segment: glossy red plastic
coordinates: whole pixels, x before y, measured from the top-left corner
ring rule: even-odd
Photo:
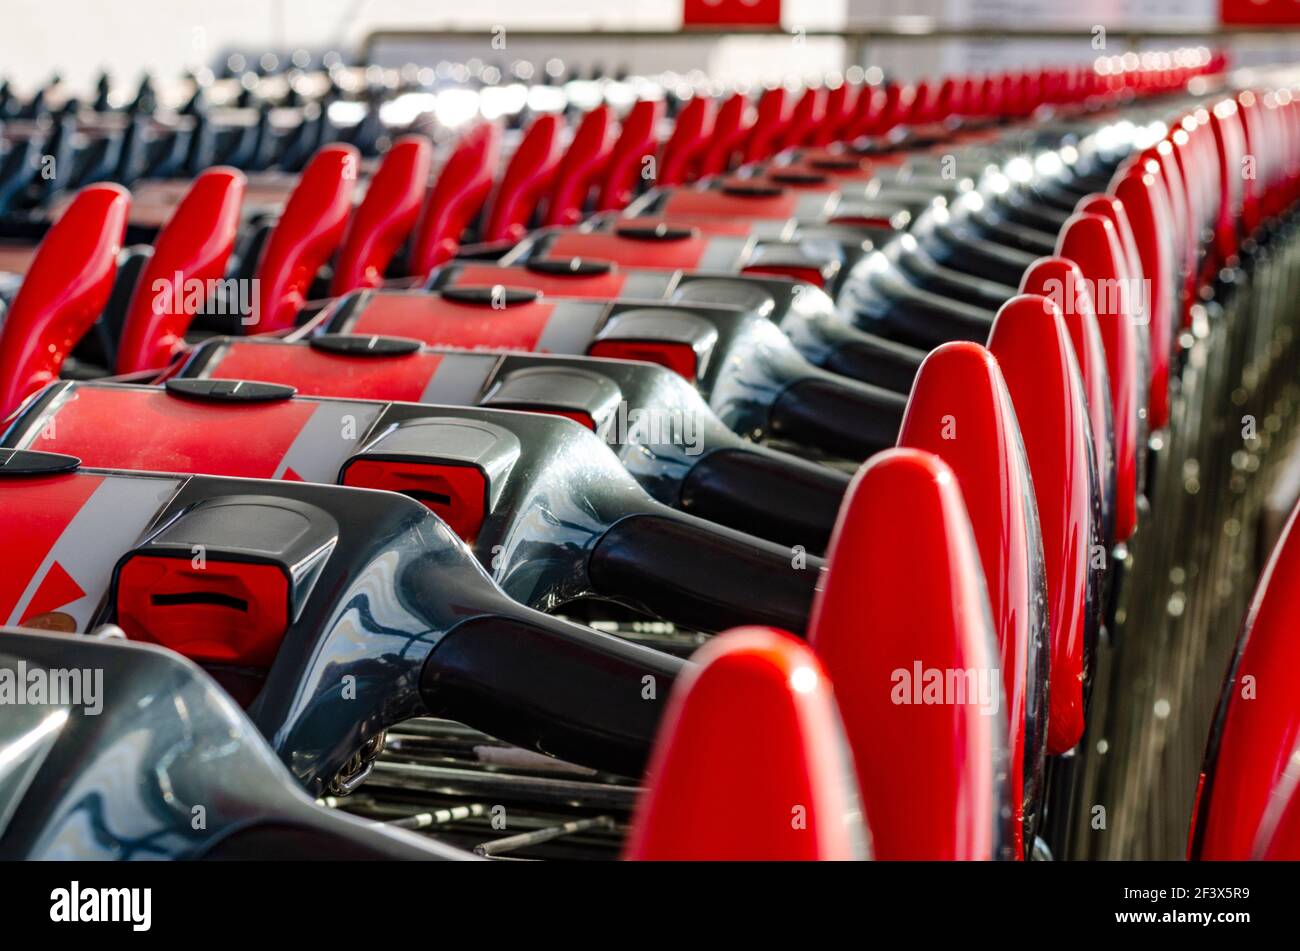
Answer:
[[[444,287],[490,287],[501,285],[510,288],[532,289],[546,295],[587,298],[619,298],[627,277],[615,266],[603,273],[584,274],[579,270],[541,273],[524,266],[499,267],[477,264],[465,264],[447,268],[452,277]]]
[[[464,135],[440,172],[434,185],[429,191],[413,236],[411,258],[408,269],[411,276],[424,277],[434,268],[455,256],[463,235],[470,224],[480,213],[489,195],[499,160],[501,129],[496,123],[481,123]]]
[[[647,240],[606,232],[568,231],[544,237],[544,256],[549,257],[598,259],[612,261],[624,267],[663,269],[696,269],[708,249],[710,238],[689,228],[674,229],[672,233],[681,235],[673,240]]]
[[[553,114],[544,114],[535,119],[511,157],[487,213],[487,221],[482,238],[485,242],[517,241],[524,236],[539,202],[549,187],[563,151],[560,136],[563,118]]]
[[[1000,787],[1000,774],[1007,769],[998,655],[977,548],[953,470],[932,454],[912,449],[891,449],[873,456],[858,470],[842,504],[828,550],[829,569],[815,597],[808,637],[834,683],[854,761],[875,856],[885,860],[982,860],[997,857],[1004,843],[999,838],[1010,818]],[[977,683],[970,692],[934,693],[935,678],[949,682],[948,672],[960,672]]]
[[[764,90],[757,104],[757,116],[745,143],[743,157],[745,163],[768,159],[777,152],[790,119],[789,95],[783,87],[775,87]]]
[[[660,725],[643,793],[637,805],[623,857],[635,860],[842,860],[866,857],[865,838],[858,812],[858,796],[830,681],[813,651],[790,635],[771,628],[737,628],[715,637],[694,655],[692,667],[677,681]],[[726,821],[718,821],[719,802],[729,803]]]
[[[11,414],[29,396],[58,377],[59,371],[74,346],[85,335],[103,309],[111,291],[130,206],[130,195],[118,185],[98,184],[83,188],[43,238],[0,328],[0,419]]]
[[[1113,505],[1114,461],[1114,441],[1111,402],[1105,353],[1097,321],[1091,289],[1074,261],[1059,257],[1047,257],[1035,260],[1022,278],[1020,293],[1047,297],[1056,304],[1065,321],[1082,382],[1089,422],[1094,469],[1102,500],[1103,522],[1108,525]]]
[[[1089,561],[1094,533],[1088,427],[1082,382],[1078,373],[1067,328],[1054,302],[1045,296],[1019,295],[1002,305],[991,332],[988,347],[998,361],[1015,407],[1038,503],[1039,522],[1045,560],[1050,628],[1050,665],[1048,753],[1062,754],[1079,743],[1084,727],[1084,682],[1086,673]]]
[[[984,347],[974,343],[956,342],[942,345],[927,355],[915,379],[897,445],[929,451],[945,461],[957,477],[972,525],[989,594],[1006,699],[1010,780],[1015,816],[1012,844],[1017,858],[1024,857],[1023,826],[1026,802],[1026,756],[1035,761],[1040,780],[1046,731],[1046,595],[1033,485],[1012,402],[996,360]]]
[[[195,661],[264,669],[272,665],[289,623],[289,579],[278,565],[210,559],[197,568],[187,557],[134,556],[121,567],[116,590],[117,622],[129,638],[162,645]]]
[[[618,211],[626,207],[637,194],[638,184],[651,181],[652,162],[657,147],[656,129],[663,107],[661,101],[641,100],[636,103],[622,122],[621,130],[606,166],[597,176],[597,210],[602,211]]]
[[[1123,204],[1134,236],[1147,290],[1148,350],[1150,361],[1150,382],[1148,396],[1149,427],[1153,430],[1165,428],[1169,418],[1169,379],[1173,349],[1174,296],[1172,282],[1174,271],[1174,253],[1171,241],[1175,225],[1165,192],[1157,177],[1160,173],[1159,165],[1152,162],[1150,167],[1136,166],[1112,184],[1112,192]]]
[[[1284,791],[1288,793],[1300,763],[1296,757],[1300,739],[1300,639],[1296,637],[1296,618],[1300,608],[1300,512],[1298,508],[1291,516],[1258,583],[1239,638],[1236,654],[1225,683],[1205,760],[1206,779],[1191,838],[1190,857],[1205,860],[1241,860],[1250,858],[1264,844],[1260,840],[1270,809],[1281,808]]]
[[[460,302],[433,295],[417,294],[375,294],[347,326],[348,333],[400,337],[419,340],[431,346],[483,349],[497,348],[530,351],[537,345],[555,308],[554,304],[544,300],[513,302],[498,308],[485,301],[481,304]]]
[[[255,332],[275,332],[292,328],[318,271],[339,245],[350,214],[360,159],[357,149],[350,145],[334,144],[320,149],[304,170],[263,250],[257,267],[258,291],[258,313],[253,315]]]
[[[209,282],[222,279],[238,233],[246,179],[239,170],[218,167],[207,170],[197,176],[155,241],[153,254],[141,272],[128,305],[116,361],[116,371],[121,374],[165,368],[185,347],[185,334],[195,315],[195,305],[201,305],[208,295]]]
[[[717,114],[710,140],[700,155],[696,178],[702,178],[723,173],[729,170],[746,139],[752,122],[749,103],[744,94],[737,92],[724,101]]]
[[[713,100],[707,96],[697,95],[684,106],[677,116],[672,132],[662,148],[657,171],[656,184],[663,186],[682,184],[695,179],[695,164],[713,132],[715,108]]]
[[[791,112],[790,118],[777,140],[774,151],[779,152],[809,143],[815,131],[826,120],[826,90],[820,87],[809,87],[797,100]]]
[[[837,86],[830,87],[826,91],[823,104],[823,114],[821,120],[815,124],[805,138],[805,144],[817,147],[824,147],[841,140],[845,130],[854,117],[860,91],[858,86],[845,82]]]
[[[1274,798],[1256,847],[1255,858],[1270,861],[1300,861],[1300,749],[1292,753],[1285,785],[1280,783],[1278,793]]]
[[[1075,261],[1092,289],[1098,324],[1106,356],[1115,436],[1116,490],[1115,511],[1115,541],[1124,542],[1133,534],[1137,520],[1138,454],[1144,450],[1142,405],[1147,386],[1140,373],[1140,350],[1136,325],[1132,319],[1135,309],[1128,296],[1127,271],[1122,250],[1113,224],[1107,218],[1093,214],[1077,214],[1068,219],[1058,238],[1057,254]]]
[[[356,289],[376,287],[382,283],[388,265],[413,228],[427,187],[432,160],[432,144],[424,135],[402,136],[394,142],[370,180],[364,197],[348,223],[334,268],[331,295],[340,296]]]
[[[407,495],[419,501],[436,514],[460,537],[471,544],[476,538],[487,513],[488,480],[483,471],[473,466],[436,464],[359,458],[345,464],[340,475],[340,483],[348,486],[392,491]]]
[[[1226,262],[1236,254],[1238,248],[1240,223],[1243,217],[1246,193],[1245,163],[1247,159],[1245,137],[1239,109],[1235,100],[1223,99],[1210,108],[1210,123],[1218,167],[1219,194],[1214,222],[1215,248],[1220,263]]]
[[[576,224],[584,216],[590,194],[597,177],[608,163],[616,138],[613,111],[607,104],[600,104],[588,112],[582,119],[557,169],[554,184],[547,199],[546,224],[560,226]]]
[[[300,395],[419,402],[442,361],[442,354],[418,352],[395,355],[368,355],[360,357],[331,353],[300,343],[273,342],[268,343],[231,339],[204,368],[204,378],[273,382],[293,386]]]

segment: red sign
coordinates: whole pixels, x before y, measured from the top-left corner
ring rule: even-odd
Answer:
[[[1220,0],[1220,21],[1224,24],[1243,25],[1266,24],[1300,24],[1300,3],[1295,0]]]
[[[684,0],[683,23],[685,27],[710,27],[781,28],[781,0]]]

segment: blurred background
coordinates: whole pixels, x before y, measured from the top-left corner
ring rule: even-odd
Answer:
[[[1296,43],[1286,24],[1300,22],[1300,4],[1292,0],[983,0],[639,0],[633,3],[596,0],[481,0],[475,3],[417,0],[176,0],[166,3],[105,3],[101,0],[5,0],[6,30],[0,32],[0,59],[4,75],[22,89],[47,81],[51,62],[60,64],[61,76],[73,86],[90,85],[103,69],[123,79],[148,70],[164,76],[203,68],[218,69],[232,54],[260,58],[275,49],[284,60],[300,49],[317,58],[333,50],[349,62],[364,59],[387,66],[480,58],[486,63],[518,59],[542,62],[553,56],[584,69],[638,72],[701,69],[726,82],[761,82],[804,71],[820,72],[869,61],[903,80],[944,72],[990,69],[1030,62],[1084,62],[1162,39],[1227,47],[1238,65],[1296,59]],[[732,8],[757,29],[771,30],[776,19],[787,36],[666,36],[721,18]],[[574,31],[575,35],[529,39],[528,30]],[[850,37],[817,34],[862,31]]]

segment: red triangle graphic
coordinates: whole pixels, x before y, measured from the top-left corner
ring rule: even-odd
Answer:
[[[293,481],[304,482],[306,481],[290,467],[287,467],[282,477],[282,480],[287,481]]]
[[[19,623],[25,623],[29,619],[58,609],[85,596],[85,592],[58,562],[54,562],[30,602],[23,618]]]

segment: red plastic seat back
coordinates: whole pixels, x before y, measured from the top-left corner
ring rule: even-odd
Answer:
[[[837,860],[866,857],[865,838],[858,816],[858,798],[829,679],[812,650],[792,636],[770,628],[734,628],[713,639],[692,658],[697,663],[674,686],[626,845],[625,858],[640,860]],[[726,821],[718,821],[718,803],[728,803]]]
[[[1115,541],[1124,542],[1131,536],[1136,526],[1139,454],[1144,451],[1145,439],[1141,410],[1148,384],[1141,371],[1141,351],[1137,326],[1132,319],[1135,309],[1129,297],[1125,256],[1111,220],[1095,214],[1077,214],[1068,219],[1058,237],[1057,254],[1075,261],[1092,290],[1098,323],[1106,356],[1115,439],[1116,489],[1115,512]]]
[[[547,201],[546,224],[552,226],[568,226],[578,223],[582,219],[594,181],[609,161],[615,140],[615,123],[612,108],[602,103],[589,111],[582,119],[557,169],[553,186]]]
[[[1013,841],[1016,858],[1023,857],[1022,823],[1042,780],[1047,720],[1047,634],[1046,593],[1033,484],[1009,392],[994,357],[978,343],[954,342],[939,346],[926,357],[915,379],[897,445],[929,451],[945,461],[957,476],[971,521],[991,602],[993,626],[999,643],[1003,684],[1006,696],[1011,799],[1014,812]]]
[[[749,102],[743,93],[736,92],[724,101],[718,112],[713,128],[711,140],[701,153],[696,177],[701,178],[724,173],[730,169],[747,136],[751,123]]]
[[[998,361],[1015,407],[1038,503],[1039,522],[1045,561],[1050,629],[1050,665],[1048,753],[1061,754],[1078,744],[1084,729],[1084,675],[1093,623],[1088,610],[1098,608],[1095,581],[1088,573],[1092,547],[1099,539],[1099,527],[1093,518],[1094,484],[1084,395],[1067,330],[1053,300],[1029,295],[1013,297],[1000,308],[987,345]]]
[[[673,130],[662,149],[657,171],[656,184],[662,186],[678,185],[695,180],[694,167],[700,152],[706,145],[713,132],[715,113],[715,104],[711,98],[698,94],[684,106],[677,116]]]
[[[1298,768],[1295,756],[1300,740],[1300,638],[1296,638],[1296,619],[1300,610],[1300,533],[1297,510],[1292,515],[1258,583],[1223,690],[1206,755],[1200,795],[1192,827],[1189,857],[1207,860],[1239,860],[1251,858],[1262,844],[1260,839],[1269,809],[1282,806],[1282,790],[1294,782]]]
[[[820,87],[809,87],[796,102],[785,129],[781,131],[775,146],[775,153],[810,143],[817,129],[822,126],[826,118],[827,98],[826,90]]]
[[[805,138],[806,145],[816,147],[824,147],[840,140],[846,126],[852,121],[858,101],[859,87],[846,82],[826,90],[823,105],[823,112],[821,120],[815,123]]]
[[[359,164],[359,153],[352,145],[334,144],[321,148],[305,167],[261,254],[256,273],[258,283],[258,313],[254,315],[253,332],[273,332],[291,328],[321,267],[338,247],[351,211]]]
[[[622,127],[607,164],[599,176],[598,211],[619,211],[626,207],[636,195],[639,182],[649,182],[653,158],[657,148],[656,129],[663,107],[662,101],[642,100],[636,103],[623,120]]]
[[[744,155],[744,162],[754,162],[769,158],[777,152],[783,135],[789,123],[789,113],[788,92],[782,87],[766,89],[759,99],[757,117],[745,144]]]
[[[116,362],[116,371],[123,374],[164,368],[184,348],[186,332],[195,315],[193,302],[207,297],[208,283],[223,278],[238,232],[246,180],[242,171],[220,167],[208,169],[197,176],[157,237],[151,258],[140,274],[128,305]]]
[[[358,288],[371,288],[381,285],[388,265],[413,228],[427,187],[432,159],[432,145],[424,135],[410,135],[396,139],[370,181],[364,197],[348,223],[334,270],[331,295],[340,296]]]
[[[1021,294],[1044,296],[1056,303],[1065,321],[1082,381],[1092,446],[1092,459],[1102,504],[1103,539],[1109,545],[1110,541],[1115,475],[1113,423],[1105,352],[1097,322],[1091,289],[1074,261],[1060,257],[1045,257],[1036,260],[1024,274],[1019,290]]]
[[[1159,181],[1160,165],[1154,161],[1144,165],[1134,166],[1112,184],[1111,193],[1123,203],[1135,240],[1145,286],[1150,384],[1147,399],[1149,429],[1162,429],[1169,421],[1169,379],[1173,347],[1174,301],[1174,260],[1171,239],[1176,225],[1163,186]]]
[[[81,190],[44,237],[27,270],[22,283],[0,327],[0,420],[15,411],[27,397],[55,379],[67,356],[102,311],[111,292],[130,206],[130,197],[126,190],[114,184],[95,184]]]
[[[524,236],[537,206],[550,184],[560,159],[562,148],[560,137],[562,117],[547,113],[535,119],[514,152],[500,181],[488,212],[483,237],[484,241],[517,241]]]
[[[912,449],[891,449],[874,456],[859,469],[842,504],[828,551],[829,566],[814,600],[808,638],[833,681],[855,763],[874,854],[881,859],[953,860],[998,858],[1005,846],[1006,794],[1000,779],[1007,767],[1002,689],[997,648],[975,542],[956,477],[948,466],[932,454]]]
[[[408,269],[411,276],[424,277],[434,268],[455,256],[465,231],[481,211],[490,193],[499,161],[501,129],[497,124],[484,122],[465,133],[441,170],[434,185],[429,191],[415,229]]]

